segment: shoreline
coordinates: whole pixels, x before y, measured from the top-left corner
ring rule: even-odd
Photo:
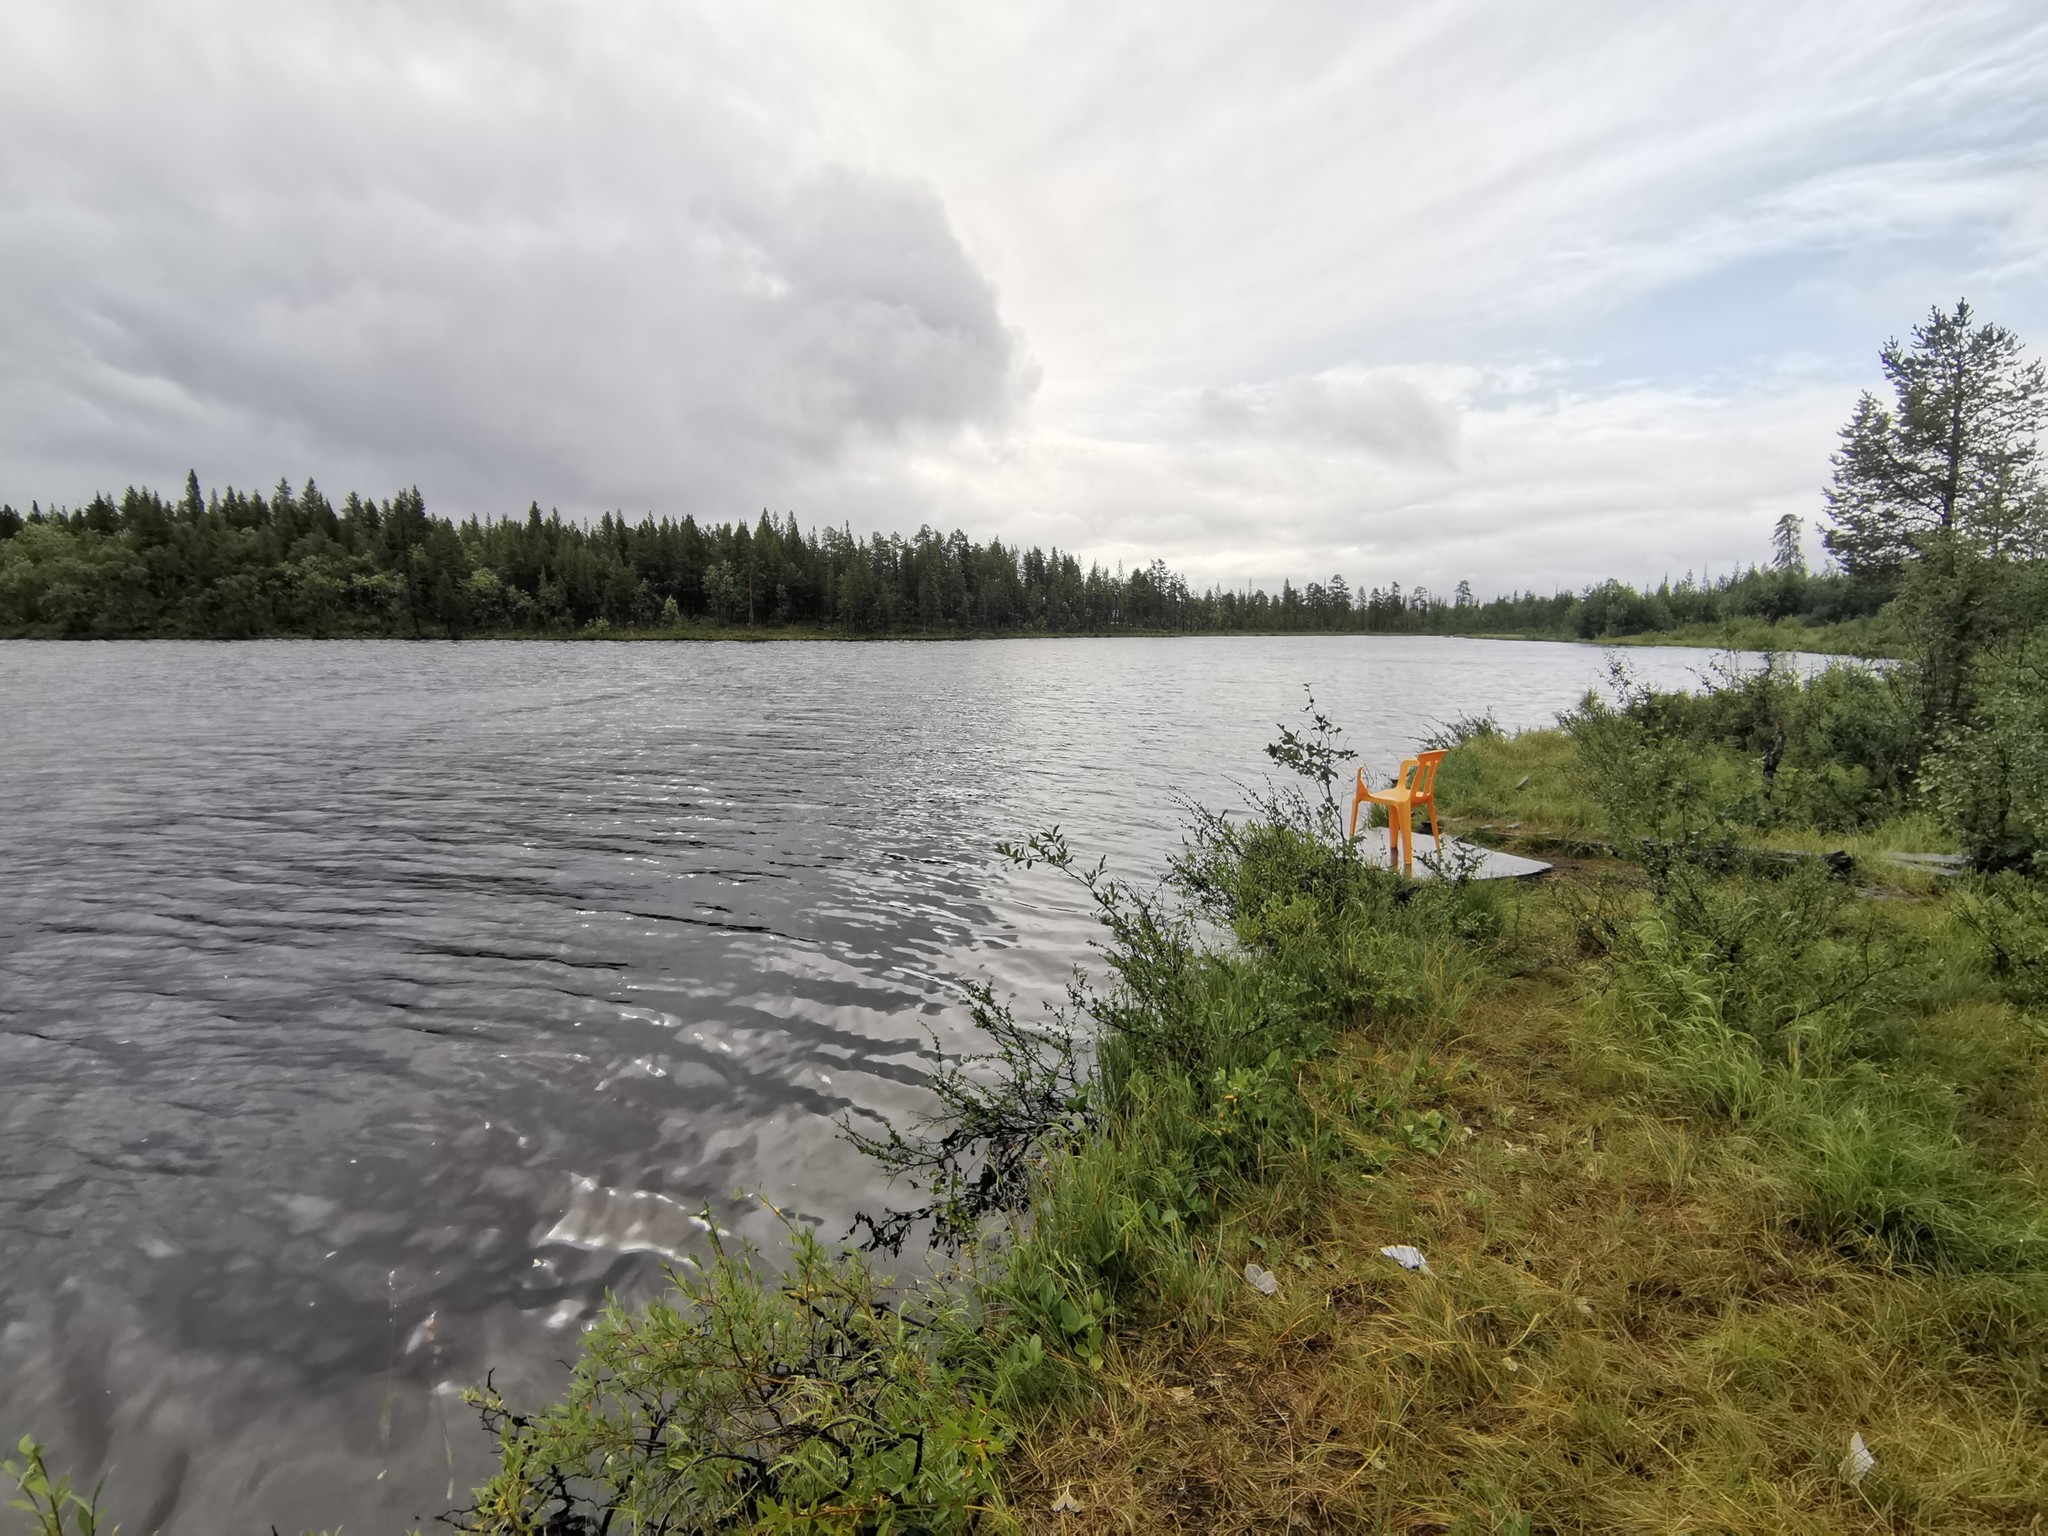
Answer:
[[[837,626],[704,626],[679,629],[625,627],[563,631],[497,630],[450,635],[377,632],[322,634],[280,631],[238,636],[195,634],[121,634],[73,636],[21,633],[0,635],[0,640],[57,644],[170,641],[236,644],[248,641],[396,641],[453,644],[479,642],[686,644],[875,643],[939,643],[986,640],[1361,638],[1386,639],[1454,639],[1565,644],[1597,648],[1672,648],[1834,656],[1847,660],[1890,660],[1899,658],[1899,646],[1884,640],[1870,641],[1861,630],[1849,636],[1826,629],[1705,627],[1589,637],[1528,632],[1396,631],[1305,629],[1160,630],[1123,628],[1112,630],[911,630],[851,632]]]

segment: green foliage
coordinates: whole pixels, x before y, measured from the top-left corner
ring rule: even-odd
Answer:
[[[1923,774],[1929,797],[1982,868],[2029,868],[2048,876],[2048,670],[2040,662],[2048,633],[2038,633],[1986,660],[1975,711],[1942,733]]]
[[[2039,433],[2048,421],[2048,375],[2040,362],[2022,362],[2019,338],[1998,324],[1978,324],[1966,300],[1947,312],[1936,306],[1905,345],[1893,338],[1880,352],[1880,364],[1893,398],[1888,405],[1866,391],[1842,434],[1828,500],[1831,526],[1823,536],[1828,548],[1855,575],[1890,577],[1928,553],[1931,539],[1952,540],[1960,549],[1992,559],[2048,555],[2048,510],[2040,501]]]
[[[2029,568],[2048,556],[2048,495],[2041,478],[2040,435],[2048,420],[2048,373],[2040,362],[2023,362],[2020,339],[1998,324],[1978,324],[1967,302],[1950,312],[1935,308],[1904,345],[1892,339],[1879,354],[1893,398],[1888,405],[1866,391],[1842,434],[1828,497],[1831,524],[1824,541],[1853,577],[1899,590],[1897,607],[1919,694],[1923,738],[1955,729],[1972,715],[1975,662],[1991,645],[2039,620],[2018,597],[2035,583]]]
[[[1448,722],[1440,722],[1417,743],[1420,750],[1438,750],[1449,751],[1479,743],[1500,743],[1509,738],[1489,711],[1478,716],[1462,716]]]
[[[2007,869],[1982,880],[1962,898],[1958,915],[1961,923],[1982,945],[1989,970],[2012,1000],[2027,1008],[2048,1006],[2048,888]]]
[[[1811,624],[1810,644],[1885,643],[1842,624],[1867,621],[1888,594],[1837,576],[1761,567],[1639,591],[1616,582],[1547,596],[1524,592],[1480,602],[1463,582],[1451,599],[1397,584],[1354,592],[1341,576],[1268,592],[1214,588],[1198,593],[1159,560],[1126,572],[1083,565],[1069,553],[977,544],[958,531],[856,538],[848,530],[800,530],[792,516],[721,524],[605,513],[590,526],[530,507],[523,517],[455,522],[429,514],[416,488],[381,501],[352,494],[336,507],[316,488],[202,492],[194,474],[176,501],[135,487],[72,511],[0,508],[0,635],[49,637],[318,635],[662,634],[790,625],[852,633],[1334,632],[1545,635],[1587,638],[1696,629]]]
[[[1695,692],[1660,692],[1637,683],[1624,662],[1611,667],[1609,699],[1592,693],[1563,722],[1579,750],[1580,765],[1616,836],[1635,846],[1646,840],[1731,845],[1736,828],[1793,827],[1842,832],[1866,829],[1900,813],[1912,802],[1921,744],[1909,681],[1862,666],[1838,665],[1806,677],[1780,658],[1767,656],[1759,667],[1728,658],[1718,664]]]
[[[938,1101],[937,1111],[907,1134],[892,1122],[880,1138],[845,1126],[847,1138],[895,1178],[910,1180],[928,1197],[912,1209],[859,1214],[855,1227],[870,1248],[898,1253],[914,1231],[925,1230],[933,1244],[957,1252],[977,1235],[987,1217],[1021,1210],[1028,1201],[1037,1161],[1090,1130],[1097,1120],[1095,1086],[1086,1074],[1076,1018],[1085,1001],[1078,993],[1042,1027],[1021,1024],[985,982],[970,987],[971,1021],[995,1049],[964,1061],[950,1059],[934,1038],[936,1067],[929,1081]]]
[[[128,632],[140,622],[148,601],[146,571],[133,550],[92,533],[73,534],[68,528],[38,522],[27,525],[16,536],[0,544],[0,623],[65,637],[88,637]]]
[[[281,481],[272,493],[201,492],[194,475],[176,502],[137,488],[76,510],[0,516],[0,636],[436,635],[702,632],[703,627],[834,626],[857,632],[1100,632],[1252,627],[1331,628],[1333,615],[1290,588],[1279,600],[1214,593],[1200,600],[1160,564],[1126,574],[1083,565],[1061,551],[1018,550],[934,531],[859,540],[841,530],[802,531],[791,517],[718,524],[604,514],[590,527],[530,507],[522,518],[457,522],[430,514],[416,488],[381,502],[352,494],[337,508],[310,482],[297,492]]]
[[[1317,787],[1315,826],[1317,833],[1335,842],[1341,826],[1338,804],[1339,780],[1345,774],[1343,765],[1356,759],[1357,753],[1338,744],[1339,729],[1317,709],[1313,695],[1304,684],[1307,701],[1303,709],[1310,719],[1305,732],[1279,724],[1280,736],[1265,749],[1269,758],[1287,771]]]
[[[1102,930],[1103,983],[1079,977],[1046,1027],[1026,1031],[982,993],[975,1015],[996,1046],[987,1056],[944,1065],[936,1082],[941,1112],[924,1126],[863,1143],[927,1197],[911,1209],[862,1218],[872,1240],[893,1247],[925,1221],[950,1246],[983,1234],[979,1278],[990,1335],[1029,1355],[1005,1390],[1017,1405],[1074,1394],[1101,1368],[1104,1334],[1236,1283],[1204,1257],[1220,1216],[1248,1191],[1279,1181],[1312,1185],[1404,1155],[1437,1155],[1460,1133],[1455,1115],[1417,1101],[1414,1065],[1400,1087],[1324,1077],[1330,1046],[1343,1030],[1443,1021],[1460,1007],[1500,926],[1494,895],[1483,887],[1451,878],[1419,885],[1359,859],[1341,829],[1332,788],[1350,755],[1311,698],[1304,730],[1283,730],[1271,754],[1294,774],[1235,817],[1189,806],[1187,844],[1158,890],[1141,890],[1077,863],[1057,831],[1006,849],[1018,862],[1062,871],[1089,895]]]
[[[13,1481],[19,1497],[9,1502],[9,1507],[28,1514],[32,1536],[98,1536],[102,1529],[99,1507],[100,1486],[84,1497],[73,1490],[68,1477],[50,1478],[42,1447],[30,1437],[24,1436],[16,1449],[22,1461],[0,1461],[0,1472]]]
[[[634,1314],[613,1303],[588,1336],[569,1389],[559,1402],[533,1415],[516,1413],[489,1387],[470,1394],[500,1443],[501,1469],[453,1520],[457,1529],[497,1536],[576,1536],[621,1526],[648,1535],[725,1530],[935,1532],[963,1529],[996,1500],[995,1466],[1012,1433],[1002,1416],[968,1388],[967,1360],[978,1354],[963,1304],[942,1292],[923,1292],[899,1302],[856,1256],[829,1257],[808,1231],[793,1230],[787,1271],[772,1276],[750,1254],[715,1243],[703,1268],[674,1272],[674,1292]],[[983,1359],[981,1378],[1000,1383],[1005,1365]]]
[[[1687,899],[1666,898],[1627,933],[1618,948],[1612,974],[1588,1013],[1594,1041],[1625,1077],[1671,1104],[1729,1121],[1748,1135],[1793,1220],[1819,1240],[1893,1264],[1926,1264],[1958,1269],[2048,1270],[2048,1226],[1972,1157],[1960,1132],[1956,1094],[1939,1075],[1916,1069],[1897,1024],[1905,979],[1920,960],[1893,940],[1844,928],[1839,897],[1827,895],[1818,872],[1773,883],[1690,871],[1678,884],[1693,886]]]

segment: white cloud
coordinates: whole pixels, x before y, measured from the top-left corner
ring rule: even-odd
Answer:
[[[1312,449],[1282,449],[1243,429],[1187,441],[1122,442],[1045,433],[952,446],[919,462],[919,471],[932,502],[954,508],[1002,501],[1023,537],[1101,551],[1103,558],[1137,564],[1162,548],[1188,551],[1185,566],[1198,583],[1269,585],[1342,573],[1353,584],[1419,583],[1447,591],[1463,578],[1489,589],[1550,590],[1608,573],[1647,581],[1763,557],[1772,525],[1784,512],[1811,519],[1826,474],[1839,402],[1832,387],[1784,377],[1732,396],[1643,388],[1574,396],[1532,377],[1506,381],[1474,371],[1431,381],[1435,398],[1489,401],[1456,408],[1461,441],[1456,461]]]
[[[1227,440],[1249,436],[1312,451],[1364,452],[1394,463],[1423,463],[1452,467],[1457,459],[1459,414],[1417,384],[1397,374],[1384,371],[1373,373],[1343,373],[1287,379],[1262,388],[1208,389],[1197,398],[1196,430]]]

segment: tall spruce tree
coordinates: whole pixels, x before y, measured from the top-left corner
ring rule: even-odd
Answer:
[[[1773,568],[1781,572],[1803,574],[1806,568],[1803,546],[1803,522],[1797,515],[1788,512],[1782,515],[1774,527],[1772,538],[1773,552]]]
[[[2016,618],[2007,597],[2015,561],[2048,553],[2048,499],[2043,496],[2039,437],[2048,418],[2048,375],[2040,361],[2024,361],[2019,337],[1996,323],[1979,324],[1966,300],[1949,312],[1936,307],[1904,344],[1892,338],[1879,355],[1893,398],[1890,406],[1865,391],[1842,435],[1827,499],[1830,526],[1823,534],[1825,546],[1852,576],[1896,587],[1923,689],[1923,725],[1930,734],[1968,713],[1972,660]]]
[[[1979,325],[1966,300],[1949,313],[1937,307],[1912,333],[1909,345],[1892,338],[1879,354],[1894,399],[1890,407],[1866,391],[1842,433],[1827,501],[1832,526],[1823,535],[1827,548],[1853,575],[1894,575],[1935,537],[1954,537],[1977,554],[2020,556],[2042,553],[2043,519],[2039,436],[2048,417],[2048,374],[2040,361],[2022,361],[2022,343],[2009,329],[1990,323]]]

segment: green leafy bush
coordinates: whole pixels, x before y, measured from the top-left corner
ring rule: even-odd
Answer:
[[[2048,887],[2008,870],[1989,876],[1963,897],[1958,913],[1963,925],[1981,941],[1991,970],[2011,998],[2023,1006],[2037,1008],[2048,1005]]]
[[[46,1464],[44,1450],[32,1437],[24,1436],[16,1449],[22,1460],[0,1462],[0,1472],[13,1482],[19,1497],[9,1502],[9,1507],[26,1513],[34,1536],[98,1536],[103,1527],[99,1506],[101,1488],[96,1486],[90,1495],[77,1494],[66,1476],[51,1477]]]
[[[1924,782],[1934,805],[1958,833],[1980,868],[2033,868],[2048,875],[2048,667],[2042,666],[2038,644],[1986,665],[1973,718],[1944,732],[1925,769]]]
[[[1716,665],[1696,691],[1659,691],[1638,683],[1624,662],[1612,666],[1608,699],[1592,693],[1564,719],[1598,798],[1606,805],[1619,837],[1690,841],[1710,835],[1725,843],[1736,828],[1796,827],[1839,832],[1863,830],[1903,810],[1913,797],[1921,747],[1912,691],[1897,675],[1858,665],[1836,665],[1806,677],[1782,658],[1768,656],[1760,667],[1728,657]]]
[[[593,1536],[615,1524],[641,1533],[765,1530],[947,1531],[964,1528],[996,1499],[995,1464],[1011,1434],[1001,1415],[968,1389],[962,1357],[974,1355],[973,1333],[961,1302],[939,1291],[896,1301],[858,1256],[828,1256],[810,1233],[795,1230],[787,1272],[770,1276],[750,1253],[716,1243],[702,1269],[674,1271],[675,1292],[632,1314],[614,1302],[588,1336],[569,1389],[557,1403],[531,1415],[517,1413],[489,1388],[470,1394],[500,1443],[501,1469],[453,1520],[457,1529],[496,1536]],[[981,1374],[1000,1379],[998,1360]]]

